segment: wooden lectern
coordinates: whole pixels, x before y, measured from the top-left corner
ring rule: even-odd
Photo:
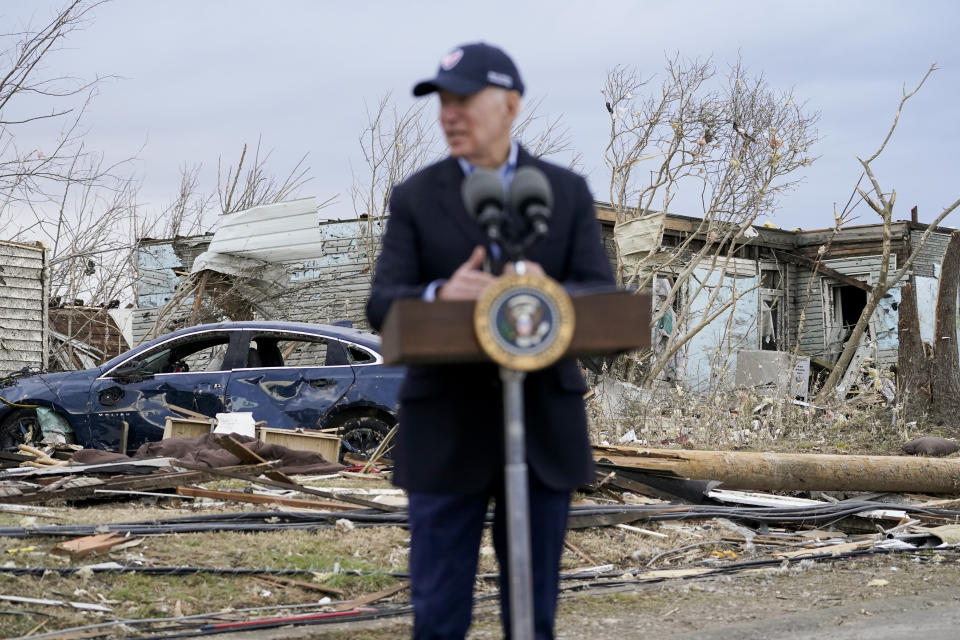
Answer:
[[[413,298],[397,300],[393,303],[386,317],[382,333],[382,354],[386,365],[410,365],[489,361],[476,338],[473,321],[474,302],[426,302]],[[636,293],[617,291],[572,297],[576,318],[574,334],[565,358],[618,353],[637,348],[649,348],[651,343],[651,296],[648,292]]]

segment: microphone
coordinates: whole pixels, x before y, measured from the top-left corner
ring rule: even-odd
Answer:
[[[501,228],[505,196],[502,183],[497,173],[491,170],[476,168],[463,182],[461,188],[462,199],[468,211],[485,230],[488,238],[497,242],[501,236]]]
[[[552,187],[543,172],[534,167],[524,166],[517,169],[511,185],[510,196],[510,206],[512,210],[528,220],[536,237],[542,237],[547,234],[553,199]]]

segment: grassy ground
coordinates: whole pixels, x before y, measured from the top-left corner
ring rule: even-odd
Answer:
[[[297,579],[344,590],[346,600],[398,583],[396,578],[384,574],[352,576],[334,569],[379,572],[406,572],[409,533],[400,527],[373,527],[339,531],[335,529],[249,533],[221,532],[147,537],[136,547],[75,561],[51,552],[59,539],[46,537],[24,538],[0,538],[0,551],[15,550],[4,558],[8,566],[51,567],[79,566],[101,562],[138,563],[148,566],[242,567],[272,569],[305,569],[313,573]],[[167,576],[139,574],[103,574],[60,576],[51,573],[41,577],[0,574],[0,591],[4,594],[105,604],[113,609],[113,617],[136,618],[187,615],[220,610],[315,602],[325,594],[299,587],[281,586],[249,576],[209,575]],[[568,538],[578,552],[566,551],[562,562],[564,571],[609,563],[626,569],[670,546],[682,546],[691,532],[706,539],[719,536],[721,532],[705,527],[680,527],[668,523],[649,526],[669,536],[664,540],[614,528],[605,528],[571,531]],[[194,515],[196,511],[126,502],[57,510],[64,523],[114,523]],[[42,619],[47,620],[46,630],[94,623],[112,617],[61,607],[9,604],[1,608],[13,611],[39,611],[40,616],[0,614],[0,638],[26,634]],[[489,533],[480,548],[480,573],[496,573],[496,564]],[[0,513],[0,526],[17,526],[24,518]],[[496,583],[492,580],[478,584],[479,593],[495,593]],[[401,592],[393,600],[408,601],[409,592]],[[233,507],[212,512],[239,511]],[[681,562],[681,555],[670,562]]]

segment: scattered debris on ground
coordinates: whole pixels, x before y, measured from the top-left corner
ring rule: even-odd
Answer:
[[[60,462],[54,451],[24,452],[35,464],[0,471],[0,548],[2,552],[0,634],[5,637],[174,637],[336,623],[336,629],[409,623],[405,496],[388,484],[389,470],[383,459],[349,467],[330,462],[326,473],[305,473],[279,448],[235,435],[207,434],[178,443],[172,438],[154,453],[181,455],[137,456],[105,461],[80,450],[64,465],[38,462],[44,456]],[[749,454],[765,461],[766,477],[757,462],[747,489],[732,488],[751,468],[745,452],[670,451],[596,446],[597,481],[578,495],[570,511],[570,530],[562,563],[563,594],[584,597],[662,585],[697,585],[740,576],[775,575],[881,557],[911,557],[925,563],[957,563],[960,534],[960,490],[868,490],[871,481],[888,477],[868,470],[893,468],[908,477],[927,476],[928,483],[960,465],[960,460],[884,456],[809,456],[820,461],[811,483],[783,488],[776,478],[804,479],[803,464],[814,464],[794,454]],[[477,603],[480,620],[494,616],[498,576],[488,533],[481,548]],[[889,577],[875,576],[867,587],[883,590]],[[868,479],[853,487],[842,484],[854,476]],[[203,466],[214,458],[222,467]],[[786,464],[802,465],[789,474]]]

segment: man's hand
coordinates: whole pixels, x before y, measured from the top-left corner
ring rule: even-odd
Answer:
[[[485,255],[485,249],[481,246],[477,246],[474,250],[469,259],[458,268],[447,282],[442,285],[436,293],[437,299],[446,300],[477,300],[494,281],[496,277],[481,270]]]
[[[523,273],[531,275],[542,276],[546,275],[540,264],[536,262],[524,260],[523,263]],[[513,274],[517,273],[516,263],[512,262],[506,265],[504,271],[505,274]]]

